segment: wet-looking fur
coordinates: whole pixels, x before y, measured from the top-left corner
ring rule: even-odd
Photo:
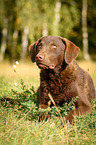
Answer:
[[[75,59],[78,55],[80,51],[79,47],[78,47],[70,41],[66,39],[59,36],[44,36],[46,37],[42,37],[37,41],[29,46],[29,51],[31,58],[32,62],[36,62],[37,66],[41,69],[40,78],[40,87],[38,88],[39,96],[39,107],[42,108],[47,108],[49,99],[48,94],[49,93],[51,94],[57,106],[61,106],[66,102],[70,102],[72,98],[76,97],[77,96],[79,97],[77,101],[75,103],[75,109],[71,111],[70,112],[65,119],[67,121],[69,120],[70,123],[73,123],[74,116],[85,115],[83,114],[91,113],[92,109],[90,103],[91,99],[95,98],[95,90],[92,79],[91,78],[88,73],[78,66],[78,65]]]

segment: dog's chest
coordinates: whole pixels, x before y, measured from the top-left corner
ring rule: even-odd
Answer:
[[[62,85],[60,77],[59,75],[58,78],[54,76],[50,76],[48,80],[47,81],[47,87],[49,91],[53,94],[60,94],[60,92],[64,91],[62,90],[63,88],[63,83]]]
[[[43,87],[47,87],[46,88],[51,94],[58,95],[62,93],[67,93],[68,91],[69,89],[70,91],[70,85],[72,81],[73,76],[72,78],[72,76],[67,74],[65,75],[61,73],[62,74],[47,73],[41,73],[41,80]]]
[[[65,93],[69,90],[70,86],[70,81],[69,83],[70,79],[68,78],[66,78],[61,75],[57,75],[59,76],[54,76],[52,77],[50,76],[47,83],[48,83],[48,85],[49,89],[52,94],[56,94],[56,95],[61,93]]]

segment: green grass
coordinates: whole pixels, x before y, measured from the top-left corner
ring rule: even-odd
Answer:
[[[50,120],[41,122],[38,122],[38,107],[36,110],[36,102],[33,100],[35,96],[34,97],[35,91],[34,93],[31,89],[33,85],[35,89],[39,86],[39,72],[38,68],[34,65],[30,64],[21,64],[16,67],[16,71],[15,73],[13,67],[8,64],[0,64],[0,98],[7,97],[12,98],[19,99],[19,103],[15,100],[12,105],[11,103],[7,101],[3,102],[3,105],[1,102],[0,109],[0,145],[32,145],[59,145],[57,144],[64,145],[95,145],[96,143],[96,98],[92,101],[91,105],[93,109],[93,113],[82,116],[75,118],[74,125],[69,124],[65,124],[64,128],[63,126],[62,128],[61,121],[59,115],[57,115],[53,113]],[[96,89],[96,63],[90,62],[79,62],[80,65],[87,70],[88,70],[94,82]],[[23,79],[23,85],[21,79]],[[28,100],[26,102],[26,99],[30,99]],[[31,95],[30,92],[32,92],[32,93]]]

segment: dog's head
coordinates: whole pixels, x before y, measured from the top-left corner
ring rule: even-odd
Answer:
[[[40,69],[53,69],[58,66],[63,64],[64,60],[65,61],[67,65],[68,64],[72,62],[78,55],[80,50],[79,47],[78,47],[70,41],[62,37],[56,36],[44,36],[46,37],[42,37],[37,41],[33,44],[32,43],[29,47],[29,51],[31,58],[32,62],[36,62],[36,63]]]

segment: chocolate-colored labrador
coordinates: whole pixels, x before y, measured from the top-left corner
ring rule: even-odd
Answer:
[[[74,116],[85,115],[83,114],[91,113],[92,109],[90,103],[91,99],[95,98],[95,90],[92,79],[91,78],[87,72],[80,68],[75,60],[75,59],[78,55],[80,51],[79,47],[78,47],[70,41],[64,38],[57,36],[44,36],[46,37],[42,37],[37,41],[33,44],[30,45],[29,50],[32,62],[36,62],[37,66],[41,69],[40,78],[40,86],[38,90],[40,98],[39,101],[39,107],[42,108],[47,108],[49,99],[48,94],[49,93],[51,94],[57,106],[61,106],[66,102],[70,102],[72,98],[76,97],[77,96],[79,97],[75,103],[75,109],[71,111],[70,112],[65,119],[67,121],[69,120],[70,123],[73,123]]]

